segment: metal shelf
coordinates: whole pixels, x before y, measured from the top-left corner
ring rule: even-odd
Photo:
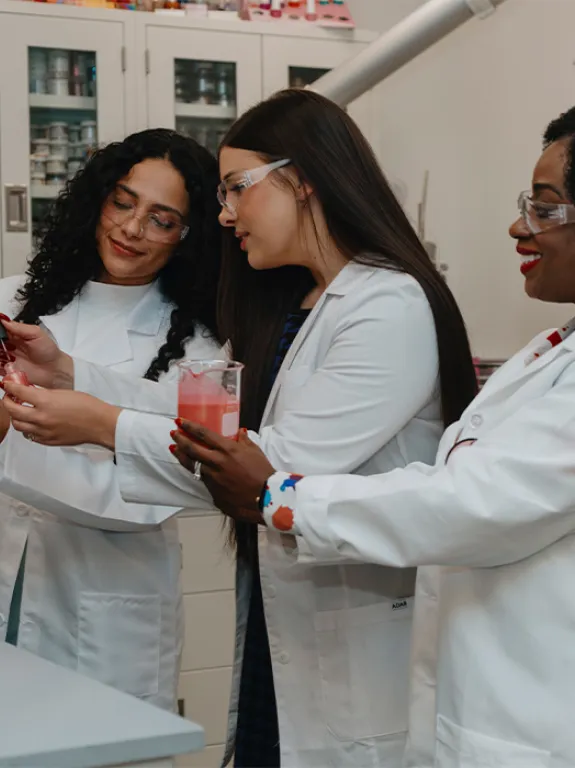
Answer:
[[[176,117],[213,119],[228,120],[235,120],[237,116],[237,109],[234,105],[225,107],[216,105],[200,104],[192,104],[176,102],[175,109],[175,113]]]
[[[63,185],[45,185],[42,184],[38,185],[31,185],[31,199],[55,199],[63,189]]]
[[[89,111],[91,112],[96,111],[96,98],[92,97],[73,96],[67,95],[37,94],[30,94],[29,99],[29,103],[31,108]]]

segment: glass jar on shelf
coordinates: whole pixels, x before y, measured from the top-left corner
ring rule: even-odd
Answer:
[[[47,175],[47,185],[53,187],[59,188],[63,187],[68,179],[67,168],[62,172]]]
[[[48,125],[48,131],[49,139],[53,141],[68,141],[68,124],[65,122],[53,122]]]
[[[86,156],[86,146],[80,141],[75,142],[69,142],[69,160],[74,160],[83,161]]]
[[[95,98],[97,94],[96,73],[97,73],[96,64],[96,58],[94,53],[90,53],[88,56],[89,64],[88,68],[87,91],[87,96],[90,97]]]
[[[34,94],[44,94],[47,92],[48,70],[47,50],[43,48],[30,48],[29,57],[29,93]]]
[[[46,177],[47,157],[43,156],[31,155],[31,163],[30,167],[31,183],[34,185],[44,185],[46,182]]]
[[[87,94],[86,78],[87,68],[85,58],[85,54],[77,52],[73,52],[72,55],[71,70],[69,86],[69,94],[75,96],[86,96]]]
[[[202,104],[214,104],[215,89],[214,66],[212,62],[203,61],[198,63],[197,68],[197,92],[195,102]]]
[[[68,169],[67,167],[68,163],[67,159],[57,156],[51,155],[47,157],[46,166],[47,182],[51,184],[57,183],[53,180],[58,177],[66,176]]]
[[[68,139],[71,145],[79,143],[81,139],[81,126],[77,123],[70,123],[68,126]]]
[[[97,142],[97,121],[86,120],[88,121],[82,121],[80,125],[81,137],[81,142],[88,146],[95,146]]]
[[[175,59],[175,100],[179,103],[189,103],[191,100],[191,89],[193,77],[191,79],[191,67],[187,66],[189,64],[193,64],[193,62],[189,62],[179,59]]]
[[[54,140],[50,140],[50,152],[49,159],[51,158],[61,160],[67,162],[69,155],[69,145],[67,139],[58,139]]]
[[[36,123],[31,123],[30,128],[31,141],[39,141],[48,139],[48,126],[44,124]]]
[[[218,105],[223,107],[234,106],[235,102],[235,96],[233,92],[233,75],[231,75],[229,65],[226,63],[218,63],[216,66],[216,102]]]
[[[48,94],[59,96],[69,95],[70,83],[70,55],[68,50],[49,49],[48,54]]]
[[[50,142],[48,138],[39,138],[37,139],[33,139],[31,143],[31,151],[33,155],[47,157],[50,153]]]

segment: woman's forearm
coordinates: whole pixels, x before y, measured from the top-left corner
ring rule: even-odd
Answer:
[[[57,389],[74,389],[74,359],[68,354],[61,352],[54,370],[53,383],[52,388]]]

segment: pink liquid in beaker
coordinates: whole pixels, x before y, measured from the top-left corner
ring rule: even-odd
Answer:
[[[178,416],[201,425],[225,437],[236,438],[239,428],[239,414],[240,406],[238,398],[234,395],[229,393],[225,388],[204,374],[195,374],[190,371],[185,371],[180,375],[178,401]]]

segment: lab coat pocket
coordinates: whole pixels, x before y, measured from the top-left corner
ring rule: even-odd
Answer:
[[[463,728],[441,715],[437,716],[437,741],[434,768],[550,768],[550,753],[531,746],[507,741]]]
[[[159,595],[132,595],[82,592],[79,599],[78,616],[78,672],[103,683],[138,697],[144,697],[156,694],[158,689],[161,625],[161,604]]]
[[[308,366],[300,366],[302,365],[290,369],[286,369],[281,375],[280,384],[276,409],[276,418],[278,413],[282,413],[293,405],[294,400],[300,395],[302,388],[307,382],[312,374],[312,369]]]
[[[385,736],[406,731],[407,725],[410,642],[413,610],[413,598],[383,600],[375,605],[320,612],[315,617],[322,690],[327,726],[336,738],[346,741]]]

